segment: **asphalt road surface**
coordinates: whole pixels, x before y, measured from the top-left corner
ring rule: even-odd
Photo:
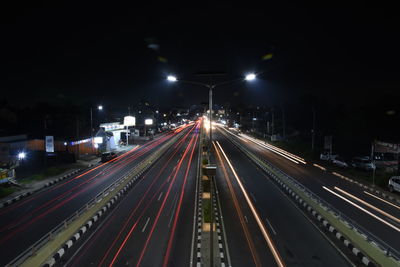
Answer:
[[[196,192],[196,181],[198,164],[199,130],[199,124],[195,124],[177,144],[170,148],[128,193],[101,223],[101,225],[75,246],[63,258],[63,262],[59,265],[75,266],[188,266],[190,261],[193,226],[193,214]]]
[[[16,203],[6,208],[0,209],[0,248],[1,254],[0,261],[0,265],[5,265],[17,256],[64,220],[70,216],[96,195],[124,175],[134,169],[137,164],[151,153],[155,151],[164,143],[177,134],[182,135],[189,129],[185,129],[179,133],[173,133],[163,134],[145,144],[135,148],[106,163],[100,165],[87,171],[53,186]]]
[[[373,235],[383,244],[391,250],[400,251],[400,244],[399,240],[400,228],[400,205],[391,203],[377,196],[365,191],[362,187],[348,181],[340,178],[328,172],[316,167],[311,163],[304,164],[287,156],[280,151],[254,140],[243,135],[239,136],[227,133],[228,138],[234,138],[252,152],[271,163],[299,182],[342,214],[359,225],[366,232]],[[221,128],[217,127],[222,131],[227,132]]]
[[[218,164],[216,180],[223,212],[229,250],[232,266],[277,266],[278,262],[273,254],[274,249],[286,266],[350,266],[349,262],[343,255],[320,231],[278,187],[239,150],[223,135],[216,133],[215,137],[216,163]],[[270,246],[262,232],[263,227],[272,243]],[[261,227],[257,220],[261,223]]]

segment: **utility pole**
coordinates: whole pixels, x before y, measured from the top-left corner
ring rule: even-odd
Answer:
[[[79,117],[80,116],[76,115],[76,141],[79,141]],[[76,154],[76,156],[77,154],[76,159],[79,159],[79,143],[77,145]]]
[[[315,119],[316,121],[315,117],[316,117],[315,109],[313,106],[312,110],[313,116],[313,121],[312,136],[312,149],[314,152],[315,138]]]
[[[285,109],[282,103],[282,122],[283,138],[285,141],[286,137],[285,139],[286,135],[285,120]]]
[[[271,113],[272,111],[271,117],[272,115],[271,122],[271,126],[272,130],[271,134],[273,137],[275,130],[274,132],[275,128],[274,130],[275,126],[274,128],[275,125],[274,120],[274,109],[272,106]]]

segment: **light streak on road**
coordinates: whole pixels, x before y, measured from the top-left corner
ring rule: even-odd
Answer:
[[[241,135],[248,139],[262,146],[267,147],[270,149],[278,151],[288,156],[293,158],[294,159],[299,161],[304,164],[306,164],[304,158],[298,156],[280,148],[272,145],[268,143],[264,143],[259,140],[244,134]]]
[[[363,191],[364,193],[369,195],[377,199],[390,205],[398,209],[400,209],[400,206],[398,206],[392,203],[377,196],[366,191]]]
[[[306,162],[301,158],[297,156],[283,150],[271,145],[267,144],[265,144],[257,140],[246,135],[242,134],[243,137],[256,144],[264,148],[268,149],[268,150],[277,154],[293,162],[294,163],[299,164],[299,162],[306,164]],[[235,135],[223,127],[220,127],[224,130],[230,134],[243,140],[243,138],[241,138]]]
[[[181,190],[179,198],[178,206],[176,210],[174,218],[173,225],[168,241],[167,249],[164,257],[163,264],[164,267],[168,266],[169,259],[175,234],[177,223],[181,209],[182,204],[185,191],[185,187],[187,183],[187,180],[192,162],[194,152],[198,141],[199,136],[200,135],[196,134],[195,142],[192,146],[192,148],[185,174],[183,184],[182,182]]]
[[[159,209],[154,222],[152,225],[150,232],[146,240],[143,248],[141,251],[138,261],[136,265],[137,267],[140,266],[147,249],[147,247],[153,234],[161,214],[164,209],[167,200],[170,194],[172,187],[174,184],[179,171],[183,161],[186,157],[186,156],[189,151],[192,144],[194,140],[195,136],[193,136],[190,141],[188,146],[187,146],[183,155],[179,163],[171,182],[163,199],[163,201],[160,208]]]
[[[220,153],[219,150],[215,144],[215,142],[213,142],[213,144],[217,153],[218,158],[221,163],[223,174],[224,172],[224,177],[227,183],[230,193],[232,197],[233,203],[243,230],[247,242],[254,262],[256,266],[261,266],[261,264],[255,248],[255,246],[247,225],[244,221],[245,220],[248,224],[248,220],[247,218],[243,213],[239,204],[236,194],[234,190],[231,182]]]
[[[365,201],[349,193],[342,189],[335,186],[334,189],[335,189],[345,195],[354,199],[368,207],[376,211],[389,218],[398,223],[400,223],[400,219],[399,219],[392,215],[380,209]]]
[[[231,163],[218,141],[216,142],[228,164],[237,181],[250,208],[262,233],[265,240],[266,240],[269,247],[272,253],[277,264],[282,267],[285,266],[283,261],[272,239],[268,233],[258,214],[249,197],[247,192],[244,187],[236,172]]]
[[[326,168],[320,165],[314,163],[313,166],[318,168],[324,171],[326,171]]]
[[[360,206],[348,199],[335,192],[328,188],[324,186],[322,188],[340,198],[348,203],[366,213],[376,219],[390,227],[395,230],[399,232],[400,232],[400,228],[399,228],[388,222],[379,217],[367,210]]]
[[[124,247],[126,243],[130,238],[139,221],[145,213],[149,206],[152,204],[155,197],[162,189],[168,181],[170,177],[178,168],[179,171],[179,166],[175,169],[172,172],[168,177],[157,190],[155,194],[151,198],[148,202],[148,194],[153,186],[175,155],[179,150],[179,146],[176,146],[174,152],[160,170],[154,178],[151,184],[147,189],[145,193],[142,197],[139,202],[131,213],[129,217],[125,222],[123,226],[111,245],[103,257],[99,265],[99,266],[103,266],[103,264],[106,259],[114,246],[119,239],[122,233],[127,227],[133,216],[141,205],[144,200],[147,200],[147,205],[142,211],[138,218],[125,237],[124,240],[118,249],[116,253],[112,259],[109,266],[113,266],[118,257],[121,251]],[[181,140],[179,143],[182,145],[192,131],[192,128]]]

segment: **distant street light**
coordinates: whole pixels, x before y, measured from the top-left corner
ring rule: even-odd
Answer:
[[[90,130],[91,134],[91,139],[92,149],[93,147],[93,107],[90,108],[90,112],[91,128]],[[101,111],[102,109],[103,111],[103,107],[104,106],[100,105],[96,108]]]
[[[251,74],[247,74],[245,77],[245,80],[250,81],[255,80],[256,79],[256,75],[253,73],[249,73]]]
[[[23,152],[19,152],[21,153],[18,153],[18,159],[21,160],[25,158],[26,157],[26,153]]]
[[[170,74],[167,78],[168,81],[175,82],[177,81],[177,78],[175,76],[171,75]]]

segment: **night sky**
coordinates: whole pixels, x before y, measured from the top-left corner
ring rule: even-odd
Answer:
[[[219,88],[215,92],[217,103],[243,104],[247,103],[272,105],[279,102],[289,102],[311,96],[336,104],[359,105],[383,101],[393,101],[400,96],[399,62],[400,57],[398,32],[399,18],[394,7],[387,7],[358,5],[341,8],[308,7],[300,4],[285,4],[278,6],[266,2],[263,6],[223,4],[209,4],[197,1],[194,6],[169,6],[152,3],[145,7],[101,6],[48,5],[43,7],[21,6],[8,6],[1,9],[1,49],[0,78],[1,98],[11,102],[25,105],[39,101],[84,103],[89,102],[123,106],[131,105],[143,98],[158,106],[165,106],[197,104],[207,101],[207,90],[198,87],[181,84],[168,84],[165,80],[166,75],[173,73],[184,79],[209,82],[208,78],[196,76],[198,72],[215,71],[227,73],[222,77],[214,78],[216,82],[233,79],[249,71],[263,72],[255,83],[249,84],[239,83]],[[262,61],[262,55],[273,53],[272,59]]]

